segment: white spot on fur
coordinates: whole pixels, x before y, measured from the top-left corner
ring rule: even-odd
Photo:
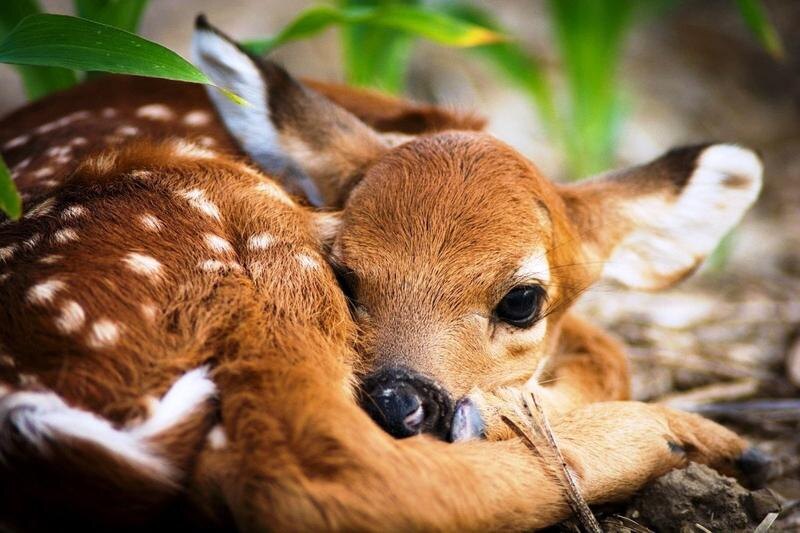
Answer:
[[[36,133],[41,134],[48,133],[57,129],[68,125],[76,121],[88,118],[91,114],[87,111],[84,110],[78,111],[54,121],[42,125],[36,128]]]
[[[5,354],[1,354],[3,355],[0,355],[0,365],[2,365],[8,367],[16,367],[16,363],[14,359],[10,356]]]
[[[64,244],[73,241],[78,240],[79,236],[75,230],[71,228],[65,228],[60,230],[59,230],[53,234],[52,239],[54,243]]]
[[[142,226],[149,231],[158,232],[163,228],[162,222],[155,216],[151,214],[144,214],[139,216],[139,220]]]
[[[157,311],[158,311],[156,306],[152,304],[141,304],[140,309],[143,316],[148,322],[153,322],[157,315]]]
[[[28,289],[27,298],[28,302],[34,304],[43,305],[52,302],[55,297],[56,293],[64,289],[66,285],[63,281],[56,279],[49,279]]]
[[[151,256],[133,252],[131,252],[123,259],[129,269],[136,273],[154,278],[160,277],[162,270],[162,265],[158,260]]]
[[[124,136],[136,136],[139,132],[139,128],[129,125],[122,125],[115,130],[116,134]]]
[[[16,165],[13,167],[14,172],[19,172],[23,170],[28,167],[32,160],[32,157],[27,157]]]
[[[175,155],[181,157],[204,159],[216,158],[217,154],[208,149],[188,141],[185,139],[179,139],[173,142],[173,150]]]
[[[93,168],[96,173],[100,174],[104,174],[110,172],[114,167],[116,163],[116,155],[112,153],[106,153],[100,155],[89,161],[89,165]]]
[[[66,334],[73,333],[81,329],[85,321],[85,313],[83,307],[74,300],[67,300],[62,304],[60,314],[55,320],[56,325],[59,330]]]
[[[80,205],[75,204],[67,207],[62,211],[61,215],[61,219],[66,221],[69,220],[73,220],[84,216],[88,213],[87,209]]]
[[[174,113],[169,107],[163,104],[154,103],[142,106],[137,109],[136,114],[139,117],[149,119],[151,120],[164,121],[170,120],[174,118]]]
[[[197,110],[189,112],[185,115],[183,119],[183,123],[189,126],[202,126],[206,125],[211,122],[211,117],[209,113],[205,111],[201,110]]]
[[[216,141],[211,137],[209,136],[200,136],[197,141],[201,146],[206,147],[211,147],[216,145]]]
[[[261,233],[251,236],[248,240],[248,245],[251,250],[263,250],[275,244],[277,240],[274,236],[268,233]]]
[[[198,262],[198,268],[206,272],[240,271],[244,268],[235,261],[230,260],[228,261],[222,261],[214,259],[209,259]]]
[[[62,255],[55,254],[51,254],[43,257],[38,260],[39,263],[46,264],[53,264],[63,259]]]
[[[0,283],[4,283],[6,281],[11,277],[11,273],[2,273],[4,274],[0,274]]]
[[[38,217],[43,216],[49,213],[53,208],[55,204],[55,198],[48,198],[42,202],[37,205],[25,214],[23,218],[29,219]]]
[[[207,438],[209,447],[213,450],[220,450],[226,447],[228,442],[226,433],[222,425],[218,424],[213,427],[209,433]]]
[[[228,253],[233,251],[232,245],[225,239],[215,234],[207,233],[205,236],[205,240],[208,247],[212,250],[216,252],[223,253]]]
[[[12,258],[18,248],[18,244],[11,244],[0,249],[0,261],[5,262]]]
[[[55,173],[52,167],[47,166],[39,169],[31,173],[34,178],[39,179],[51,176]]]
[[[74,146],[84,146],[88,144],[88,140],[84,137],[79,137],[81,136],[77,137],[76,137],[69,141],[69,145]]]
[[[217,220],[221,219],[219,210],[216,204],[208,199],[205,195],[204,191],[196,188],[179,194],[187,200],[195,208],[209,216]]]
[[[30,135],[20,135],[6,142],[3,146],[3,150],[10,150],[16,148],[25,144],[31,139]]]
[[[119,326],[113,321],[103,318],[92,323],[90,335],[87,340],[87,344],[93,348],[103,348],[113,346],[118,340],[120,333]]]
[[[116,117],[117,113],[116,109],[109,107],[105,108],[104,108],[101,114],[102,118],[111,118]]]
[[[29,238],[23,242],[23,246],[29,250],[33,249],[38,245],[42,238],[42,233],[35,233]]]
[[[316,269],[320,267],[319,261],[310,255],[306,253],[295,253],[295,258],[298,262],[303,268],[311,270]]]

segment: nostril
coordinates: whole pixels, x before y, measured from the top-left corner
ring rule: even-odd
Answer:
[[[425,411],[423,405],[420,404],[411,414],[407,415],[403,421],[404,425],[411,431],[415,433],[419,432],[420,429],[425,418]]]

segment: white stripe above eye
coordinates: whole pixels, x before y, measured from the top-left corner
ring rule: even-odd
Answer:
[[[546,250],[542,249],[538,249],[522,260],[515,274],[515,278],[534,280],[542,284],[547,284],[551,279],[549,263]]]

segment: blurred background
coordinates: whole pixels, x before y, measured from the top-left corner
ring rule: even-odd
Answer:
[[[711,140],[738,142],[760,150],[766,163],[765,188],[755,208],[698,275],[675,289],[653,295],[607,286],[592,288],[579,303],[583,310],[626,340],[633,360],[635,397],[701,411],[745,433],[779,458],[770,486],[785,498],[788,506],[779,523],[786,530],[800,529],[800,513],[795,511],[800,494],[800,278],[800,0],[764,0],[760,5],[780,38],[753,27],[744,9],[751,3],[728,0],[587,0],[583,1],[493,0],[468,4],[443,1],[425,3],[496,28],[512,38],[509,44],[454,49],[387,30],[331,28],[312,37],[283,45],[271,54],[297,75],[380,86],[416,99],[475,111],[489,118],[489,130],[530,157],[546,175],[558,180],[575,180],[607,168],[643,162],[673,146]],[[255,39],[276,34],[312,2],[265,0],[152,0],[144,12],[139,33],[187,56],[194,16],[203,11],[214,24],[238,39]],[[0,65],[0,113],[6,113],[27,101],[22,84],[10,66]],[[43,10],[73,14],[71,1],[41,1]],[[347,4],[375,4],[366,0]]]

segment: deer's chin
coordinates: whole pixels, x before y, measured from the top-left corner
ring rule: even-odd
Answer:
[[[449,440],[454,443],[480,439],[485,438],[485,425],[479,410],[474,402],[469,397],[465,397],[457,402],[455,409],[451,426],[451,431]]]

